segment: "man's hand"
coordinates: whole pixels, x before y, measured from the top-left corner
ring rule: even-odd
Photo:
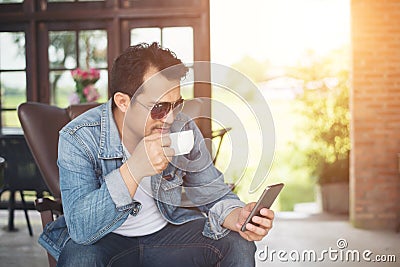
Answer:
[[[256,202],[253,202],[246,205],[242,208],[237,208],[232,211],[224,220],[223,227],[227,228],[231,230],[236,231],[244,238],[249,241],[259,241],[263,239],[268,233],[272,226],[274,218],[274,212],[266,208],[260,209],[261,216],[254,216],[251,223],[246,224],[246,229],[245,233],[240,230],[254,206],[256,205]]]
[[[150,176],[160,173],[167,167],[169,162],[175,154],[174,149],[170,148],[171,142],[169,135],[158,133],[157,133],[144,137],[138,144],[130,157],[127,162],[129,171],[138,184],[143,177]]]
[[[252,202],[244,206],[240,211],[236,225],[238,231],[241,236],[247,240],[252,241],[259,241],[263,239],[268,233],[272,226],[274,218],[274,213],[271,209],[263,208],[260,212],[261,216],[253,216],[251,223],[246,224],[246,231],[242,232],[240,229],[246,220],[251,211],[256,204],[256,202]]]

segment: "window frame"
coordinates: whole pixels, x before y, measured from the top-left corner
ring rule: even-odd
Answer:
[[[24,71],[25,73],[26,85],[26,90],[25,92],[26,96],[26,101],[30,101],[28,91],[29,91],[28,86],[29,85],[28,78],[28,69],[32,66],[28,66],[28,62],[27,57],[28,59],[27,42],[27,28],[25,24],[21,23],[14,23],[16,24],[0,25],[0,32],[23,32],[25,36],[25,69],[0,69],[0,75],[4,72],[15,72]],[[2,100],[1,94],[0,96],[0,130],[2,130],[3,120],[3,111],[7,112],[8,111],[16,111],[18,107],[14,108],[3,108],[1,98]]]

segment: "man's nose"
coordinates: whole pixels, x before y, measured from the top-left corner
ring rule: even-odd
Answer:
[[[174,122],[175,116],[173,110],[171,109],[167,115],[163,118],[160,120],[164,123],[168,124],[172,124]]]

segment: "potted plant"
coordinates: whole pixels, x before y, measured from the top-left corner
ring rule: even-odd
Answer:
[[[316,178],[317,185],[317,200],[324,211],[336,213],[348,213],[349,199],[349,165],[350,143],[350,130],[349,93],[350,89],[349,74],[347,70],[334,71],[327,65],[326,61],[322,61],[303,68],[297,72],[297,76],[304,81],[303,91],[297,98],[299,105],[299,109],[304,118],[304,123],[301,130],[304,138],[308,139],[307,146],[301,148],[307,163],[311,170],[311,174]]]

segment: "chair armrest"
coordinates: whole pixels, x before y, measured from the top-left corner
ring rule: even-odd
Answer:
[[[218,137],[222,137],[224,135],[232,129],[231,127],[226,127],[228,128],[223,128],[218,130],[212,131],[212,138]]]
[[[48,198],[39,198],[35,200],[35,207],[39,212],[50,211],[57,214],[62,214],[63,212],[61,199],[57,199],[53,200]]]

